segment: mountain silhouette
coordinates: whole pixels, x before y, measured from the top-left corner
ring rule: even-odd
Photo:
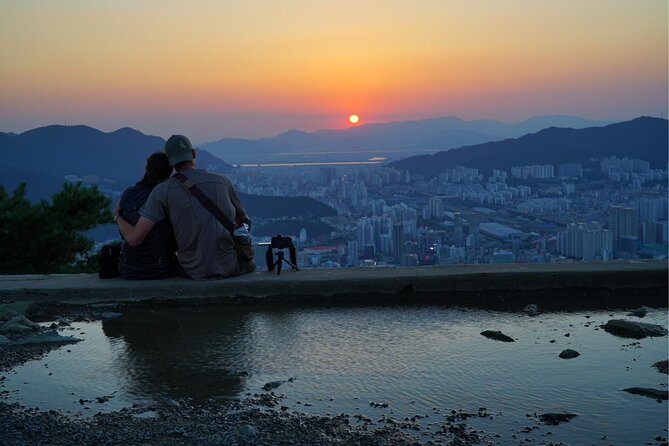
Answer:
[[[521,136],[554,125],[567,126],[577,128],[609,124],[609,122],[586,120],[582,118],[566,116],[548,116],[532,118],[517,124],[509,124],[492,120],[476,120],[468,121],[452,116],[409,121],[403,121],[361,125],[345,129],[321,130],[310,132],[291,130],[270,138],[250,139],[228,138],[202,145],[206,150],[233,163],[254,162],[272,162],[271,156],[287,152],[294,153],[386,149],[400,150],[407,155],[429,151],[443,150],[468,145]]]
[[[116,190],[121,190],[137,181],[143,175],[147,156],[154,152],[163,149],[165,141],[159,137],[146,135],[136,130],[126,127],[107,133],[88,126],[70,126],[52,125],[27,131],[18,135],[5,133],[0,133],[0,163],[8,173],[0,182],[7,189],[14,189],[22,180],[29,183],[29,193],[32,198],[46,198],[59,189],[66,175],[81,177],[88,175],[96,175],[100,181]],[[230,165],[203,150],[196,150],[198,165],[205,167],[215,165],[220,172],[232,169]]]
[[[435,175],[457,165],[476,168],[488,174],[494,169],[508,170],[512,166],[539,164],[589,163],[590,159],[613,156],[643,159],[650,162],[652,168],[666,168],[668,157],[668,127],[666,119],[647,117],[641,117],[633,120],[600,127],[577,129],[552,127],[519,138],[462,147],[429,155],[414,156],[389,164],[399,169],[408,170],[414,174]]]
[[[10,193],[22,182],[27,182],[27,197],[33,201],[49,198],[62,187],[66,174],[81,177],[92,175],[98,177],[98,183],[118,192],[133,184],[143,176],[147,155],[163,149],[165,140],[159,137],[146,135],[136,130],[126,127],[107,133],[88,126],[70,126],[52,125],[27,131],[18,135],[9,133],[0,133],[0,164],[4,172],[0,180],[0,184]],[[240,194],[247,210],[252,217],[276,217],[300,215],[317,217],[336,215],[336,210],[310,197],[269,197],[245,194]],[[197,167],[220,172],[228,172],[235,168],[204,150],[196,148]]]

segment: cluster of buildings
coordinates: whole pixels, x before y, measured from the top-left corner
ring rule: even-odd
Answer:
[[[388,265],[421,265],[467,263],[547,262],[575,260],[610,260],[620,258],[667,257],[667,170],[651,169],[648,161],[611,158],[596,160],[596,167],[579,164],[513,166],[508,171],[497,169],[490,174],[484,174],[475,168],[455,166],[430,179],[386,166],[324,167],[280,170],[276,168],[240,170],[232,176],[236,184],[243,192],[267,195],[309,195],[338,210],[338,217],[327,219],[335,230],[327,236],[308,237],[305,229],[296,227],[294,237],[298,242],[299,260],[304,266],[333,267]]]

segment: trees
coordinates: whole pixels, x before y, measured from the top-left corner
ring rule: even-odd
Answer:
[[[82,235],[83,232],[100,224],[111,222],[110,199],[100,193],[96,186],[90,187],[83,187],[79,184],[64,183],[62,190],[52,196],[51,202],[43,201],[33,204],[25,198],[26,183],[21,183],[11,196],[0,185],[0,265],[0,274],[22,274],[79,272],[91,269],[93,259],[89,254],[93,246],[93,242]]]

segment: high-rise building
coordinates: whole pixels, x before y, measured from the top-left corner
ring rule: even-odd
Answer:
[[[611,206],[609,209],[609,228],[612,232],[614,249],[620,246],[620,241],[623,236],[628,237],[636,237],[638,234],[638,222],[636,209],[619,206]]]
[[[402,224],[395,224],[392,228],[392,246],[394,264],[401,265],[404,257],[404,232]]]

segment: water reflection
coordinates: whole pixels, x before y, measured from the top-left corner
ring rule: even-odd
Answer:
[[[240,307],[206,307],[192,308],[137,309],[103,323],[103,331],[109,338],[121,338],[126,348],[119,352],[118,363],[121,370],[128,374],[131,394],[142,395],[150,394],[172,398],[190,397],[197,401],[213,397],[232,397],[241,393],[246,372],[249,366],[249,358],[253,356],[255,340],[250,327],[250,313]]]

